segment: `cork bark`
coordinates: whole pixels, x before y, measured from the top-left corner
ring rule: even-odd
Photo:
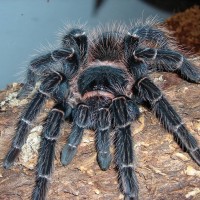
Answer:
[[[148,110],[142,108],[139,120],[133,124],[132,129],[136,159],[136,172],[139,183],[139,196],[141,200],[200,200],[200,168],[188,155],[182,151],[173,139],[172,135],[166,131],[152,113]],[[70,131],[70,124],[65,123],[56,147],[56,156],[54,170],[48,193],[48,200],[64,200],[68,199],[73,200],[93,199],[104,200],[112,200],[123,199],[123,195],[119,192],[117,179],[117,175],[113,162],[107,171],[101,171],[96,161],[96,153],[94,139],[94,133],[91,131],[85,131],[83,140],[74,159],[70,165],[63,167],[60,162],[60,152]],[[3,159],[9,147],[15,131],[15,127],[19,114],[28,100],[24,100],[20,101],[15,98],[20,88],[20,84],[12,83],[6,89],[0,92],[0,100],[1,104],[0,117],[0,200],[23,200],[30,199],[31,193],[33,189],[35,178],[35,173],[34,168],[37,161],[37,155],[40,139],[40,135],[42,122],[46,115],[53,105],[53,101],[48,101],[43,111],[36,121],[18,159],[10,170],[6,170],[2,168]],[[179,77],[175,74],[167,73],[155,73],[151,77],[154,81],[162,90],[166,97],[182,118],[187,127],[200,143],[200,85],[189,83]],[[196,65],[200,68],[200,63],[197,58]],[[200,53],[199,49],[195,47],[195,52]]]

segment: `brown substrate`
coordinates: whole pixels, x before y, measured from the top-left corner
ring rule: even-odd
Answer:
[[[171,17],[167,20],[166,21],[166,28],[173,32],[173,35],[176,37],[179,44],[185,46],[183,47],[189,51],[195,52],[199,54],[200,54],[200,6],[197,6],[197,5],[183,12],[181,12]]]

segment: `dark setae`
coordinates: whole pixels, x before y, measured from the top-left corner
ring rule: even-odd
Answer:
[[[175,140],[183,150],[187,152],[196,163],[200,166],[200,149],[195,138],[189,132],[186,128],[181,119],[166,99],[160,90],[152,81],[149,77],[149,74],[155,71],[164,71],[176,73],[188,81],[195,83],[200,83],[200,71],[184,56],[176,50],[176,45],[169,35],[167,31],[156,22],[148,19],[144,22],[140,21],[129,27],[115,24],[111,27],[107,26],[95,29],[92,33],[87,35],[83,29],[75,27],[68,29],[62,38],[60,47],[57,49],[44,55],[41,55],[31,61],[27,71],[27,75],[26,82],[18,95],[19,99],[26,98],[33,90],[38,81],[40,84],[39,88],[33,95],[31,100],[22,113],[17,125],[16,133],[9,151],[4,161],[4,168],[10,168],[17,157],[28,135],[31,125],[40,112],[47,99],[51,98],[55,101],[55,105],[49,113],[43,127],[41,145],[37,167],[37,175],[35,187],[32,195],[32,199],[37,200],[41,200],[45,199],[55,156],[55,145],[58,138],[63,121],[67,120],[73,125],[66,144],[61,153],[61,161],[63,165],[68,165],[72,160],[75,155],[82,138],[84,129],[91,129],[95,131],[97,159],[99,165],[102,170],[108,170],[112,157],[110,151],[110,145],[112,141],[115,148],[115,155],[114,159],[119,179],[119,186],[125,200],[138,200],[138,184],[135,172],[134,155],[131,132],[131,125],[139,116],[139,105],[145,106],[152,111],[161,122],[167,130],[173,134]],[[114,134],[114,140],[111,141],[110,136],[111,130]]]

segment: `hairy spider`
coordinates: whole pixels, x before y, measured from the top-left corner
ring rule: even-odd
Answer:
[[[156,116],[161,122],[167,130],[173,134],[175,140],[183,150],[187,152],[198,165],[200,165],[200,149],[195,138],[189,132],[186,128],[181,119],[168,102],[160,90],[152,81],[149,77],[150,72],[159,71],[175,72],[188,81],[196,83],[200,83],[200,71],[184,56],[176,50],[174,43],[167,31],[156,22],[148,19],[144,22],[140,21],[131,26],[119,25],[116,24],[111,27],[108,26],[96,28],[92,33],[87,36],[83,28],[69,28],[62,38],[61,43],[59,48],[32,60],[28,68],[26,82],[18,95],[18,98],[24,98],[30,94],[35,87],[37,81],[40,83],[39,89],[33,94],[32,99],[25,108],[17,124],[16,133],[9,151],[4,161],[4,168],[10,168],[20,151],[27,138],[31,125],[40,112],[48,98],[55,100],[55,105],[49,113],[43,127],[41,145],[37,167],[37,175],[35,187],[32,195],[32,199],[36,200],[45,198],[55,155],[55,145],[60,133],[60,129],[64,120],[69,120],[72,124],[72,128],[66,143],[61,153],[61,161],[63,165],[68,165],[72,160],[76,153],[82,138],[84,129],[91,129],[95,131],[96,140],[97,160],[99,165],[102,170],[108,170],[111,160],[110,145],[111,141],[110,136],[111,130],[114,134],[115,160],[116,168],[118,173],[120,189],[126,200],[138,200],[138,184],[135,172],[133,146],[130,126],[138,117],[140,113],[138,107],[140,105],[147,106]]]

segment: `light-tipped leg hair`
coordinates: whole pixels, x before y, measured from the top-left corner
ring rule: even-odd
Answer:
[[[167,130],[173,134],[175,140],[183,150],[189,153],[189,154],[199,166],[200,164],[200,147],[199,147],[196,139],[191,135],[187,129],[179,116],[166,99],[163,95],[158,87],[147,77],[143,77],[137,81],[134,90],[136,95],[138,96],[148,103],[155,114],[156,116],[164,126]]]
[[[66,95],[66,91],[68,94],[68,86],[67,82],[63,80],[61,76],[56,73],[53,73],[46,77],[41,84],[39,89],[34,95],[30,103],[28,103],[25,109],[20,117],[19,121],[17,124],[16,132],[15,136],[11,145],[11,147],[5,158],[4,163],[4,167],[6,168],[10,168],[20,151],[25,142],[32,124],[40,112],[46,100],[50,97],[56,98],[55,100],[65,99]]]
[[[166,32],[161,29],[163,28],[159,28],[155,27],[156,23],[156,22],[151,21],[153,22],[136,23],[132,29],[130,30],[129,30],[128,34],[137,38],[139,38],[141,44],[144,41],[152,42],[152,43],[156,44],[161,48],[167,48],[170,46],[169,43],[169,38],[166,33]]]
[[[153,71],[161,71],[174,72],[178,74],[184,79],[188,81],[196,83],[200,83],[200,70],[189,61],[181,54],[175,51],[168,49],[164,49],[144,48],[139,48],[134,52],[135,60],[139,59],[145,60],[143,61],[147,63],[148,67],[152,68]]]
[[[68,68],[64,66],[70,63],[69,62],[68,58],[69,59],[76,54],[73,49],[74,48],[68,48],[62,49],[63,48],[55,50],[54,51],[38,57],[32,60],[29,65],[26,76],[26,81],[25,83],[18,94],[17,98],[21,99],[26,97],[32,92],[35,87],[35,85],[39,78],[40,76],[40,80],[51,73],[53,73],[55,66],[58,66],[58,68],[62,66],[62,70],[66,77],[71,73],[64,71]],[[75,58],[73,65],[77,65],[76,60]]]
[[[67,79],[70,79],[73,74],[77,71],[80,64],[80,62],[84,62],[85,56],[87,53],[87,48],[88,44],[87,37],[84,30],[80,29],[72,29],[63,36],[62,41],[61,47],[53,51],[43,55],[37,57],[30,62],[27,72],[26,77],[26,81],[24,85],[18,95],[17,98],[21,99],[28,96],[33,90],[38,79],[40,80],[49,74],[53,71],[57,71],[61,70],[65,75]],[[61,68],[63,69],[58,69]]]
[[[37,173],[36,183],[32,195],[32,199],[35,200],[44,200],[46,195],[47,190],[49,181],[50,179],[54,161],[55,155],[55,146],[60,133],[61,126],[64,120],[70,116],[72,110],[70,106],[64,102],[63,103],[59,103],[55,105],[48,115],[44,125],[43,127],[42,136],[42,140],[39,152],[39,156],[38,160],[37,169],[36,173]]]
[[[111,118],[109,109],[105,108],[101,108],[98,112],[97,123],[97,127],[95,135],[96,135],[96,142],[97,156],[97,160],[99,165],[102,170],[106,170],[109,168],[111,161],[110,144],[110,140],[111,122]]]
[[[79,104],[75,109],[73,119],[73,126],[70,134],[67,140],[67,142],[63,149],[61,153],[61,162],[63,165],[67,165],[71,162],[75,155],[78,147],[81,142],[83,135],[84,128],[88,127],[89,123],[90,123],[89,114],[89,110],[87,105],[83,104]]]
[[[131,100],[126,97],[122,96],[121,96],[114,98],[111,106],[112,116],[114,121],[115,129],[115,157],[116,167],[118,172],[119,178],[120,188],[123,193],[125,197],[125,200],[138,200],[138,188],[139,190],[137,178],[135,172],[135,166],[134,162],[135,160],[133,146],[131,131],[131,125],[130,127],[131,122],[132,122],[138,118],[139,114],[139,110],[136,104]]]
[[[127,58],[127,62],[129,66],[129,70],[134,77],[136,82],[133,88],[133,93],[136,99],[140,99],[141,102],[146,102],[151,108],[166,129],[172,133],[175,139],[179,145],[183,150],[188,152],[198,165],[200,165],[200,149],[195,138],[191,135],[184,125],[181,119],[163,95],[160,90],[147,76],[148,72],[149,63],[146,61],[151,60],[153,64],[162,70],[173,71],[182,75],[186,80],[194,82],[199,84],[200,78],[200,74],[198,69],[194,66],[182,55],[178,53],[168,49],[153,49],[149,48],[137,49],[134,51],[130,51],[128,47],[132,44],[137,47],[138,40],[135,36],[127,35],[125,38],[125,55]]]

